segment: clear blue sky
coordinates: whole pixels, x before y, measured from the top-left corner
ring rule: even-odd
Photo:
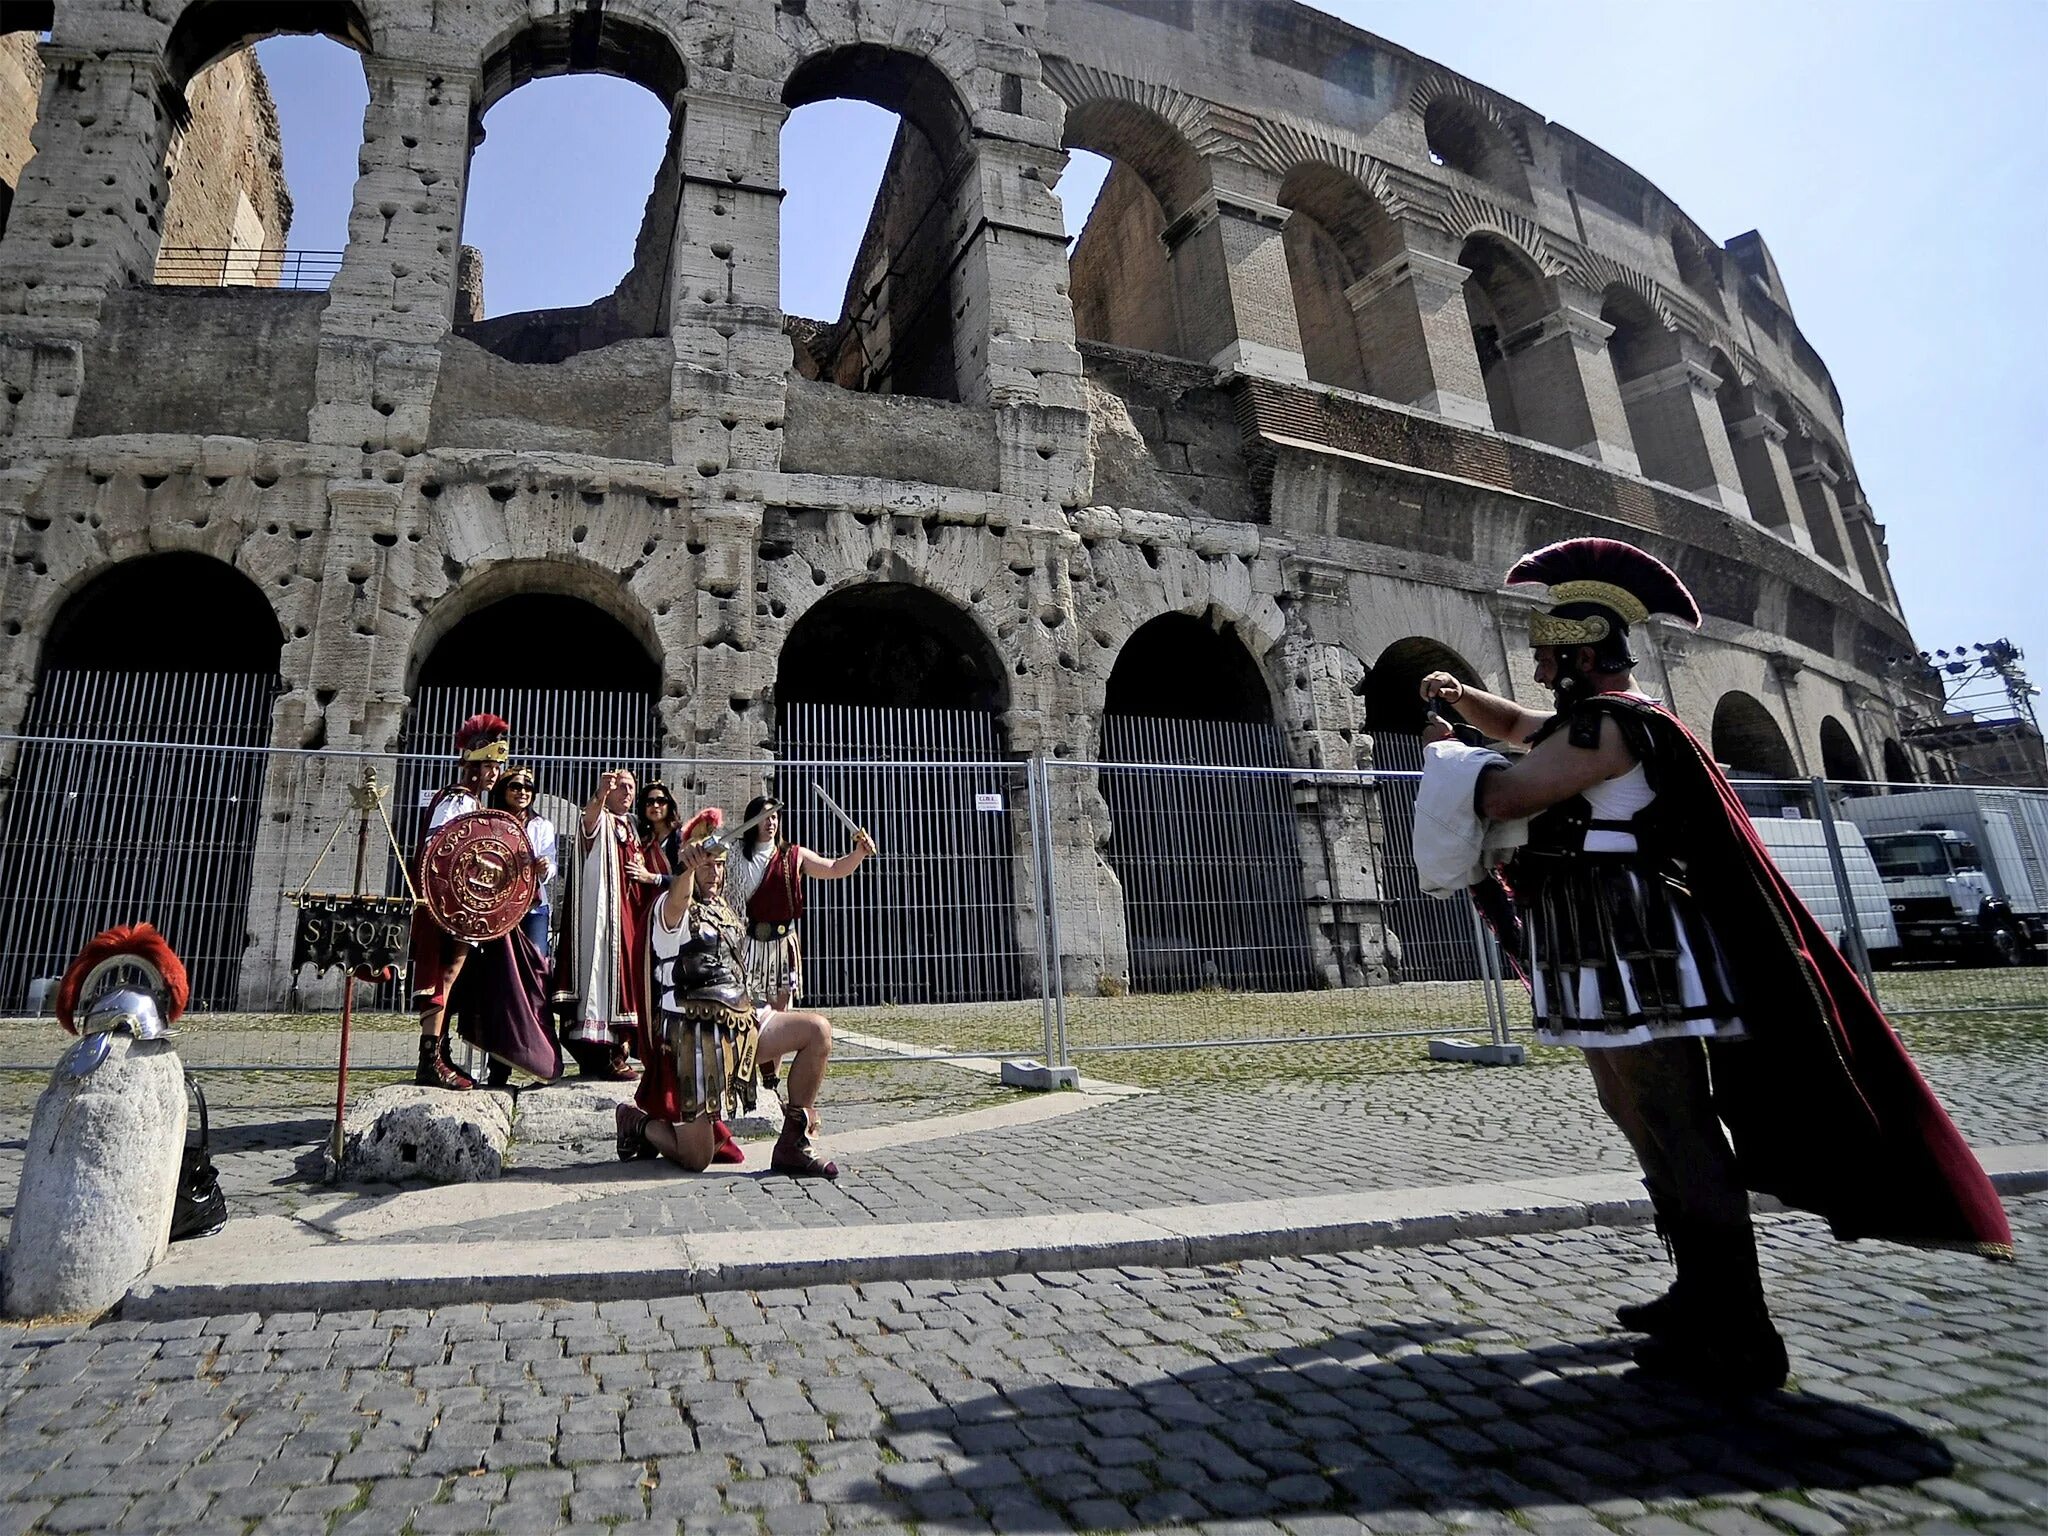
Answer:
[[[1719,241],[1759,228],[1779,263],[1799,324],[1829,366],[1844,401],[1851,451],[1875,512],[1888,528],[1894,573],[1914,632],[1928,649],[2008,635],[2026,650],[2035,676],[2048,682],[2048,521],[2038,468],[2048,423],[2033,275],[2048,244],[2048,141],[2036,105],[2048,59],[2048,6],[2033,0],[1979,0],[1968,7],[1886,0],[1719,0],[1713,5],[1610,0],[1332,0],[1323,8],[1519,100],[1634,165]],[[665,113],[651,95],[621,81],[585,77],[536,82],[496,106],[477,154],[464,238],[484,251],[490,313],[583,302],[609,291],[624,272],[664,139]],[[796,113],[784,134],[784,307],[800,314],[834,318],[895,122],[863,103],[823,103]],[[293,247],[341,247],[365,96],[354,56],[321,40],[277,39],[260,46],[284,123],[287,174],[298,206]],[[1080,156],[1066,183],[1071,233],[1099,185],[1102,165]]]

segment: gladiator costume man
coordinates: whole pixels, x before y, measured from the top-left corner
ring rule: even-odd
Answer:
[[[476,1087],[474,1080],[451,1063],[446,1052],[447,1003],[470,953],[468,947],[446,931],[423,904],[413,912],[411,943],[414,1004],[421,1017],[416,1085],[463,1091]],[[497,716],[480,712],[464,721],[455,732],[454,747],[460,766],[456,780],[437,791],[423,815],[422,838],[459,816],[485,808],[491,790],[509,758],[509,723]]]
[[[1550,606],[1531,620],[1536,681],[1555,694],[1556,711],[1546,715],[1432,672],[1421,687],[1492,738],[1530,748],[1517,762],[1479,775],[1474,809],[1488,820],[1530,819],[1527,842],[1505,867],[1507,893],[1491,882],[1473,888],[1531,988],[1538,1041],[1583,1047],[1602,1105],[1632,1146],[1678,1274],[1664,1297],[1617,1311],[1622,1326],[1648,1335],[1635,1349],[1640,1366],[1722,1392],[1767,1392],[1783,1384],[1788,1360],[1763,1298],[1747,1192],[1756,1191],[1825,1217],[1837,1239],[1879,1238],[2011,1258],[2012,1234],[1994,1188],[1858,977],[1779,873],[1712,755],[1671,712],[1636,689],[1629,630],[1659,613],[1696,628],[1700,610],[1678,576],[1645,552],[1614,540],[1574,539],[1537,551],[1513,567],[1506,584],[1545,583]],[[1450,728],[1438,720],[1425,735],[1442,741]]]
[[[669,886],[650,914],[646,992],[639,1015],[644,1069],[635,1102],[617,1110],[617,1151],[622,1160],[658,1155],[692,1172],[704,1170],[719,1152],[718,1121],[755,1106],[756,1060],[762,1049],[792,1055],[784,1123],[771,1155],[771,1169],[798,1177],[837,1178],[837,1165],[820,1157],[814,1147],[815,1105],[831,1050],[831,1027],[823,1015],[759,1007],[746,969],[744,927],[722,897],[727,844],[716,835],[723,816],[714,809],[701,812],[683,827],[679,863]]]

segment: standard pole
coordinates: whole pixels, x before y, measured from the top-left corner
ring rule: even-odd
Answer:
[[[353,996],[356,980],[355,967],[349,966],[344,971],[341,1013],[336,1105],[331,1141],[332,1160],[338,1170],[344,1150],[344,1129],[352,1023]],[[359,812],[359,827],[352,895],[362,896],[365,878],[371,811],[375,808],[377,793],[374,767],[366,769],[362,788],[355,797]]]

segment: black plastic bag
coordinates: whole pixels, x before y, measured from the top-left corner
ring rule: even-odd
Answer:
[[[198,1106],[199,1130],[197,1146],[187,1145],[182,1155],[170,1232],[170,1241],[216,1234],[225,1224],[229,1213],[210,1154],[210,1125],[205,1097],[197,1080],[187,1071],[184,1082]]]

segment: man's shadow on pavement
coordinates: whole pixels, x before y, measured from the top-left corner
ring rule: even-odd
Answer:
[[[897,1457],[846,1494],[912,1521],[986,1515],[1004,1532],[1178,1525],[1221,1518],[1382,1517],[1395,1528],[1424,1515],[1498,1514],[1588,1505],[1626,1519],[1648,1501],[1907,1485],[1953,1471],[1953,1458],[1938,1441],[1884,1412],[1793,1391],[1744,1400],[1718,1400],[1629,1369],[1628,1337],[1525,1349],[1464,1336],[1492,1330],[1406,1325],[1341,1333],[1320,1345],[1133,1377],[1124,1388],[1048,1383],[892,1414],[880,1437]]]

